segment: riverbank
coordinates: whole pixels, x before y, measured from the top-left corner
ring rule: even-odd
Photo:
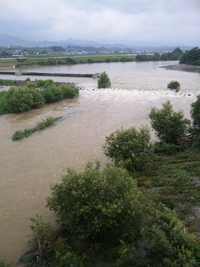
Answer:
[[[1,171],[0,192],[1,197],[0,214],[1,225],[0,230],[1,241],[0,248],[0,257],[10,261],[16,262],[27,249],[26,244],[31,232],[29,227],[31,223],[29,218],[36,214],[42,214],[45,221],[52,220],[52,213],[45,208],[46,203],[45,199],[50,195],[50,185],[61,182],[61,177],[66,174],[67,168],[73,168],[77,171],[82,171],[86,163],[98,159],[104,164],[108,161],[102,151],[102,146],[105,141],[105,137],[121,127],[125,129],[133,126],[138,128],[142,125],[150,125],[148,114],[152,107],[160,108],[166,100],[170,100],[175,111],[184,109],[185,116],[190,119],[190,104],[196,100],[196,96],[200,91],[199,75],[195,73],[176,71],[168,71],[159,67],[165,65],[176,64],[176,62],[137,62],[121,63],[108,63],[65,66],[35,67],[34,71],[48,72],[58,72],[89,73],[106,71],[111,79],[112,88],[106,89],[98,89],[96,80],[89,78],[75,78],[53,77],[54,82],[74,82],[80,89],[78,98],[65,100],[55,103],[45,105],[39,109],[34,109],[22,114],[7,114],[0,117],[1,130],[0,135],[0,141],[1,156],[0,163],[3,167]],[[55,126],[49,128],[19,142],[13,142],[11,137],[15,131],[33,127],[38,123],[49,116],[56,117],[62,117],[62,121]],[[181,88],[178,93],[167,89],[167,85],[172,79],[180,82]],[[3,79],[24,79],[23,76],[4,75]],[[41,79],[36,76],[31,76],[30,80]],[[152,132],[152,140],[156,139]],[[43,77],[48,80],[51,77]],[[197,204],[193,208],[195,212]],[[29,67],[28,71],[34,70]]]
[[[185,71],[192,72],[196,72],[200,73],[200,66],[190,65],[184,64],[181,64],[177,65],[173,65],[163,66],[160,68],[164,68],[168,70],[172,70]]]

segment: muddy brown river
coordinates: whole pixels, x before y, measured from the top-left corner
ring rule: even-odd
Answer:
[[[58,72],[91,73],[106,71],[111,79],[112,89],[97,89],[97,80],[85,78],[79,79],[54,77],[54,81],[66,81],[78,83],[81,88],[79,97],[72,100],[64,100],[58,103],[47,105],[39,109],[16,115],[10,114],[0,116],[0,166],[1,170],[0,181],[0,257],[10,261],[16,262],[19,257],[27,248],[26,244],[31,233],[30,228],[30,220],[36,213],[41,214],[46,219],[53,219],[52,213],[45,208],[46,198],[50,193],[50,185],[61,181],[61,177],[69,167],[79,171],[83,170],[85,163],[99,159],[103,164],[109,160],[104,156],[102,149],[106,136],[121,127],[125,128],[133,126],[150,125],[148,114],[152,106],[161,107],[162,103],[169,99],[173,105],[175,110],[184,110],[185,116],[189,117],[190,106],[195,100],[200,91],[200,74],[177,71],[171,71],[159,67],[173,63],[169,62],[153,62],[139,63],[134,62],[128,63],[86,64],[88,65],[41,67],[27,69],[41,72],[50,71]],[[18,142],[12,141],[12,136],[15,131],[33,127],[48,116],[63,116],[55,125]],[[177,93],[166,89],[168,83],[174,79],[181,83],[181,90]],[[16,79],[14,76],[5,75],[0,77]],[[18,76],[18,79],[24,79],[28,77]],[[34,80],[41,77],[29,77]],[[152,132],[152,141],[154,136]]]

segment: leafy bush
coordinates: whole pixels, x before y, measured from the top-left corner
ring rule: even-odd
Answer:
[[[33,101],[33,103],[31,108],[34,109],[35,109],[39,108],[45,104],[45,100],[41,92],[33,87],[32,88],[31,87],[29,91],[32,95]]]
[[[94,242],[102,240],[106,241],[108,236],[114,238],[116,231],[121,238],[124,234],[124,231],[129,231],[127,227],[131,221],[134,227],[130,230],[136,233],[139,219],[140,210],[139,206],[142,205],[137,201],[142,200],[141,193],[138,191],[136,183],[128,174],[124,169],[119,168],[115,168],[108,164],[101,172],[99,163],[98,162],[94,168],[90,162],[82,173],[77,173],[73,170],[68,170],[68,174],[63,178],[61,184],[57,184],[51,187],[52,194],[47,200],[47,206],[57,214],[59,225],[71,236],[77,236],[84,241],[92,241]],[[135,222],[129,217],[133,217],[138,218]],[[132,213],[134,210],[134,216]]]
[[[70,84],[63,84],[59,86],[59,88],[62,92],[63,96],[63,98],[72,98],[79,94],[79,92],[78,87],[77,89],[74,85]]]
[[[35,82],[27,81],[26,86],[26,88],[32,89],[36,89],[36,83]]]
[[[105,155],[111,158],[114,162],[114,163],[118,165],[120,163],[128,169],[138,168],[142,168],[146,160],[147,155],[149,152],[151,146],[150,143],[150,135],[149,130],[145,127],[143,127],[138,131],[134,127],[124,130],[122,129],[117,131],[106,137],[106,142],[104,146],[104,151]]]
[[[11,87],[5,96],[5,109],[7,112],[8,113],[19,113],[27,111],[31,109],[33,105],[33,98],[32,94],[28,88],[22,87],[14,88],[16,87]]]
[[[120,251],[121,257],[118,262],[118,266],[151,266],[166,267],[171,266],[175,267],[186,266],[197,267],[200,259],[199,256],[200,249],[197,242],[194,237],[188,234],[184,226],[176,217],[174,213],[167,208],[162,205],[156,204],[156,206],[152,205],[146,205],[146,215],[144,220],[141,226],[141,235],[135,247],[132,243],[124,242],[123,243]]]
[[[180,87],[180,83],[177,81],[171,81],[168,85],[167,87],[170,89],[175,89],[177,93],[179,91]]]
[[[106,72],[104,72],[100,74],[98,81],[98,88],[107,88],[111,86],[111,82],[109,77],[108,76]]]
[[[6,113],[5,104],[5,95],[8,93],[6,91],[2,91],[1,93],[0,91],[0,115],[2,115]]]
[[[191,109],[190,113],[192,118],[192,124],[193,128],[192,131],[196,134],[200,134],[200,95],[198,95],[197,98],[196,102],[193,102],[191,105]]]
[[[4,107],[7,113],[19,113],[27,111],[33,108],[37,108],[42,106],[44,103],[44,99],[40,92],[38,90],[31,86],[31,88],[27,87],[21,87],[11,87],[8,92],[5,93],[5,98]]]
[[[172,106],[168,100],[167,102],[162,105],[163,107],[162,109],[158,109],[154,107],[150,110],[149,117],[151,121],[151,125],[154,130],[155,130],[156,134],[156,135],[160,140],[162,142],[172,144],[178,144],[180,139],[184,137],[188,131],[188,126],[189,128],[190,121],[186,119],[184,119],[184,115],[182,111],[176,112],[173,111]]]
[[[63,99],[63,95],[61,89],[56,87],[55,85],[50,85],[52,86],[49,86],[41,91],[46,103],[51,103],[56,102],[62,99]]]

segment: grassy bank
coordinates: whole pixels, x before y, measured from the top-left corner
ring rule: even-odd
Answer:
[[[176,211],[180,219],[184,221],[187,227],[189,227],[192,232],[199,232],[198,225],[200,220],[197,216],[193,214],[193,208],[200,204],[200,148],[191,148],[191,147],[183,151],[174,152],[169,155],[164,154],[160,153],[156,154],[152,161],[143,172],[139,172],[134,174],[134,176],[137,180],[140,188],[155,201],[160,202],[167,206],[167,207]]]
[[[113,62],[124,62],[135,61],[135,56],[131,55],[101,55],[99,56],[74,56],[54,57],[50,57],[40,58],[30,57],[14,59],[6,59],[0,60],[0,67],[11,66],[15,65],[17,67],[27,66],[36,65],[44,66],[49,65],[65,65],[78,64],[99,63],[108,62],[106,63]]]
[[[17,141],[28,137],[34,133],[37,132],[41,131],[53,125],[54,125],[55,122],[61,118],[62,117],[49,117],[45,120],[44,120],[36,125],[35,127],[28,129],[26,129],[22,131],[17,131],[13,134],[12,139],[13,141]]]

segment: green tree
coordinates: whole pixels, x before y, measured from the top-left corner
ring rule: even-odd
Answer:
[[[118,130],[113,133],[109,136],[106,137],[106,141],[104,147],[103,146],[105,155],[111,158],[117,166],[120,163],[128,169],[136,168],[138,169],[142,168],[145,162],[151,146],[150,141],[150,135],[149,131],[147,127],[143,127],[137,131],[134,127],[131,128]]]
[[[194,49],[188,50],[187,50],[182,54],[180,58],[180,62],[178,63],[182,64],[199,65],[200,65],[200,49],[197,47],[192,48]]]
[[[137,187],[136,182],[128,174],[126,170],[119,168],[115,168],[108,164],[101,172],[100,168],[100,164],[97,162],[95,167],[90,162],[82,173],[77,173],[73,170],[69,169],[67,175],[62,180],[62,184],[57,184],[51,187],[51,196],[47,200],[47,206],[56,213],[59,225],[71,236],[79,236],[79,239],[96,242],[98,242],[103,239],[107,240],[108,236],[113,238],[117,234],[122,237],[128,229],[127,227],[131,221],[133,227],[132,231],[136,233],[140,216],[140,205],[139,200],[142,200],[142,196]],[[136,217],[134,221],[130,216]]]
[[[173,111],[170,101],[168,101],[162,105],[163,107],[162,109],[158,109],[154,107],[150,110],[149,117],[151,121],[151,125],[154,130],[155,130],[156,134],[156,135],[160,140],[162,142],[172,144],[178,144],[179,139],[183,138],[186,134],[187,133],[190,122],[188,119],[184,119],[184,115],[182,111],[177,112]]]
[[[192,122],[193,128],[194,133],[199,134],[200,134],[200,95],[198,95],[197,98],[196,102],[193,102],[191,105],[191,109],[190,113],[192,118]]]
[[[98,88],[107,88],[111,86],[111,82],[109,77],[108,76],[106,72],[102,72],[104,73],[101,73],[99,78],[98,81]]]

